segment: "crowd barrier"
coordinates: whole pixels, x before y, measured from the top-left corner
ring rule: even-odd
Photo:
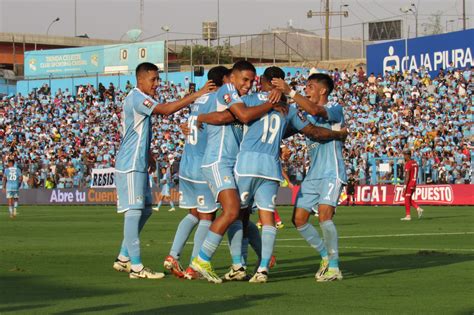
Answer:
[[[82,189],[36,189],[20,190],[20,204],[25,205],[48,205],[52,204],[63,205],[112,205],[116,204],[116,194],[114,188],[86,188]],[[419,204],[436,205],[474,205],[474,185],[418,185],[414,197]],[[400,205],[404,204],[403,186],[391,185],[378,185],[374,186],[356,186],[354,197],[356,205]],[[294,203],[299,187],[297,186],[293,189],[280,187],[276,201],[278,205],[290,205]],[[174,202],[179,202],[179,191],[175,188],[171,188],[171,196]],[[152,189],[152,195],[154,203],[157,203],[161,192],[157,189]],[[347,196],[345,188],[341,195],[340,204],[346,204]],[[0,194],[0,204],[4,205],[7,203],[5,194]]]

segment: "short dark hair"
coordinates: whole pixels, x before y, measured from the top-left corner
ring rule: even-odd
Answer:
[[[326,74],[322,73],[314,73],[308,77],[308,81],[315,81],[324,85],[328,90],[327,96],[328,95],[330,95],[334,88],[334,83],[330,76]]]
[[[144,72],[153,71],[158,71],[158,67],[155,64],[147,62],[146,62],[139,64],[136,68],[136,77],[138,77],[140,73]]]
[[[235,63],[232,68],[232,71],[251,71],[255,73],[256,73],[256,69],[253,65],[253,64],[245,60],[240,60]]]
[[[271,81],[272,79],[277,78],[283,79],[285,78],[285,74],[283,70],[280,68],[275,66],[271,66],[271,67],[266,68],[263,74],[262,75],[267,81]]]
[[[208,80],[212,80],[215,84],[218,87],[222,86],[224,77],[230,74],[230,70],[224,66],[217,66],[210,69],[207,76]]]

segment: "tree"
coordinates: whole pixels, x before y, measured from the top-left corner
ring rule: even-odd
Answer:
[[[440,11],[435,12],[432,16],[428,18],[428,22],[422,24],[423,28],[423,33],[426,35],[442,34],[443,32],[443,27],[441,22],[442,12]]]
[[[223,64],[228,63],[232,63],[232,59],[230,47],[230,43],[227,41],[225,41],[223,46],[210,47],[199,45],[193,46],[192,56],[193,64],[217,64],[219,60],[219,63]],[[189,62],[191,53],[191,46],[185,46],[179,55],[179,59],[183,62]],[[219,53],[219,59],[218,55]]]

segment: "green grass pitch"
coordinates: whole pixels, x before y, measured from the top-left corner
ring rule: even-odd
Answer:
[[[405,210],[401,207],[339,207],[335,221],[339,232],[341,264],[344,279],[338,282],[317,283],[313,277],[319,262],[315,252],[300,236],[290,222],[291,207],[279,207],[286,227],[278,231],[275,251],[277,262],[267,284],[252,284],[244,282],[233,282],[216,285],[202,280],[192,281],[177,279],[170,275],[162,280],[129,280],[127,274],[115,272],[112,267],[122,235],[122,215],[116,214],[113,207],[88,206],[20,206],[18,218],[9,220],[6,207],[2,206],[0,214],[0,314],[13,313],[31,314],[136,313],[170,314],[179,313],[294,314],[472,314],[474,307],[474,207],[425,207],[424,219],[400,222]],[[141,236],[142,254],[145,265],[163,271],[162,261],[168,252],[178,223],[186,211],[167,212],[165,208],[151,217]],[[231,262],[227,245],[222,244],[213,260],[219,274],[223,275]],[[192,245],[188,243],[180,261],[187,265]],[[253,270],[256,258],[250,249],[250,270]]]

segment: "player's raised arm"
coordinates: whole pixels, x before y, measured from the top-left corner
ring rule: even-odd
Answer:
[[[343,128],[339,131],[335,131],[327,128],[315,126],[311,124],[309,124],[301,130],[304,135],[316,141],[328,141],[332,140],[345,141],[348,135],[348,131],[346,127]]]
[[[153,110],[153,114],[169,115],[174,113],[179,110],[191,104],[201,96],[205,94],[215,90],[215,84],[210,80],[197,92],[189,95],[177,101],[163,104],[158,104]]]
[[[285,94],[292,98],[302,109],[308,113],[313,116],[319,116],[327,119],[328,117],[327,112],[325,107],[316,103],[301,95],[294,90],[293,91],[290,87],[283,79],[276,78],[272,80],[272,84]],[[309,81],[306,88],[316,88],[310,85],[313,84]],[[321,93],[325,93],[322,90]]]
[[[281,105],[278,104],[281,98],[281,94],[278,90],[274,90],[270,93],[268,101],[260,105],[256,106],[248,107],[243,103],[236,103],[232,105],[229,109],[234,116],[241,122],[246,124],[250,122],[260,118],[268,112],[273,109],[281,111]]]
[[[200,114],[197,119],[198,125],[199,128],[203,122],[204,123],[214,125],[222,125],[234,122],[235,118],[233,114],[228,110],[225,110],[221,112],[213,112],[204,114]]]

